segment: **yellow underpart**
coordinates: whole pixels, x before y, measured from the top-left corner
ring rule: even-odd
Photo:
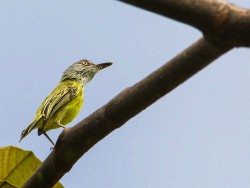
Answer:
[[[63,81],[65,82],[60,82],[58,85],[51,93],[43,102],[39,108],[34,118],[33,122],[37,121],[35,127],[37,128],[41,128],[43,127],[43,130],[46,131],[53,129],[59,128],[59,126],[54,122],[58,122],[64,126],[71,122],[79,113],[82,107],[83,102],[84,98],[84,90],[83,86],[79,83],[75,81]],[[74,87],[77,88],[76,91],[76,95],[68,102],[56,111],[52,116],[47,119],[46,123],[44,123],[44,120],[42,112],[43,109],[45,104],[54,96],[59,92],[62,91],[67,91],[70,87]],[[36,120],[41,119],[38,121]]]

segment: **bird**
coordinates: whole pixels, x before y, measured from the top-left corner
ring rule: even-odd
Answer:
[[[55,88],[45,99],[41,104],[36,113],[32,122],[22,131],[21,136],[19,142],[25,137],[33,130],[37,128],[39,136],[43,134],[54,146],[54,143],[47,134],[46,132],[52,129],[63,128],[75,118],[79,113],[82,107],[84,100],[84,86],[89,82],[90,82],[97,72],[113,64],[109,62],[99,64],[95,64],[89,60],[84,59],[78,61],[67,68],[64,72],[58,84]]]

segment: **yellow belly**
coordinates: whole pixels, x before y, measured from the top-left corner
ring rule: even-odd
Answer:
[[[43,128],[45,132],[46,131],[53,129],[59,128],[59,126],[54,122],[57,122],[64,126],[65,126],[73,120],[79,113],[82,107],[83,101],[84,90],[82,86],[75,82],[70,81],[68,82],[60,83],[44,101],[38,110],[36,115],[34,119],[36,119],[35,120],[39,118],[40,120],[36,123],[36,127],[39,128]],[[52,116],[48,118],[47,122],[44,122],[43,118],[40,119],[40,118],[42,114],[42,110],[45,103],[47,101],[52,97],[49,96],[53,96],[54,93],[65,88],[70,87],[70,86],[77,87],[77,93],[75,97],[70,101],[56,111]]]

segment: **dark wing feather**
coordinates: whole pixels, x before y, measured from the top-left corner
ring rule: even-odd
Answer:
[[[71,86],[66,89],[62,90],[61,90],[56,93],[49,99],[45,102],[41,112],[46,122],[46,120],[47,120],[54,115],[57,111],[58,110],[73,99],[77,94],[77,87],[75,87]]]

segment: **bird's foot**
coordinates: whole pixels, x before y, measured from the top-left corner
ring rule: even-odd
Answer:
[[[60,123],[58,122],[56,122],[54,123],[60,127],[64,128],[65,130],[66,127]]]

